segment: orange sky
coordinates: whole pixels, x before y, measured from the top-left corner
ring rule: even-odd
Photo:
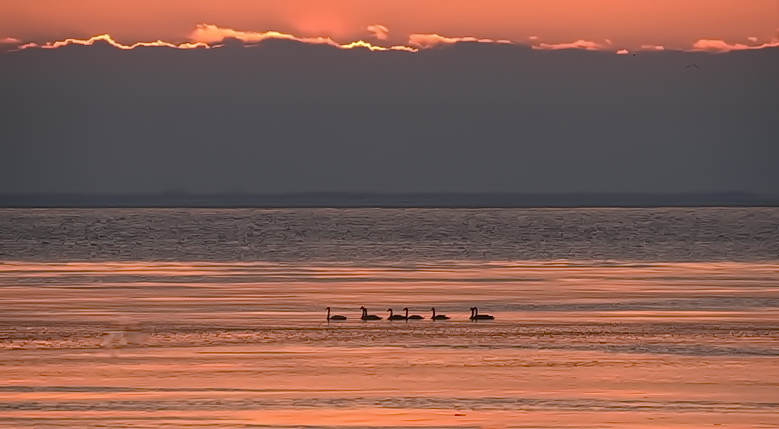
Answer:
[[[614,50],[622,48],[634,49],[644,45],[661,45],[669,48],[688,49],[701,39],[715,39],[733,43],[758,44],[776,39],[779,26],[779,2],[773,0],[387,0],[109,0],[1,0],[0,5],[0,38],[40,43],[69,38],[84,38],[107,33],[123,44],[160,39],[176,43],[191,41],[193,32],[198,24],[205,23],[240,31],[261,32],[273,30],[305,37],[331,37],[340,44],[361,39],[386,45],[407,43],[412,33],[434,33],[449,37],[471,36],[522,42],[535,35],[538,41],[557,44],[584,40],[606,45],[609,39]],[[379,24],[389,29],[386,41],[380,41],[367,28]]]

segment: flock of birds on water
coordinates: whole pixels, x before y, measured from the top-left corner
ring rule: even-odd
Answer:
[[[407,321],[412,320],[420,320],[425,319],[423,316],[415,314],[409,315],[409,308],[403,308],[404,314],[394,314],[392,308],[388,308],[387,311],[390,315],[386,319],[392,321],[403,320]],[[477,307],[471,307],[469,320],[475,321],[478,320],[494,320],[494,316],[487,314],[479,314]],[[374,314],[368,314],[368,310],[364,306],[360,307],[361,313],[360,320],[367,321],[382,320],[383,318]],[[327,317],[327,321],[343,321],[347,320],[347,317],[342,315],[331,315],[331,307],[326,307]],[[435,308],[431,308],[432,314],[430,320],[436,321],[447,320],[452,319],[444,314],[436,314]]]

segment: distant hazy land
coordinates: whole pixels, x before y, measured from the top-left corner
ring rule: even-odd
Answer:
[[[333,192],[273,194],[226,193],[210,194],[197,194],[178,191],[170,191],[165,193],[120,195],[114,194],[30,194],[0,195],[0,207],[9,208],[59,207],[68,208],[101,207],[232,207],[272,208],[289,207],[442,207],[446,208],[469,207],[495,207],[518,208],[543,207],[673,207],[734,206],[738,207],[753,206],[779,206],[779,197],[775,197],[736,192],[722,193],[637,194],[621,193],[568,193],[546,194],[470,193],[337,193]]]

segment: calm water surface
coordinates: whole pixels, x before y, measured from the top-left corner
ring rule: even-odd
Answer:
[[[692,428],[704,427],[779,428],[779,209],[545,210],[0,210],[0,427],[211,427],[230,428],[275,427]],[[408,308],[425,320],[361,322],[359,306],[386,318],[386,308]],[[496,316],[494,321],[468,321],[468,307]],[[349,318],[344,322],[325,322],[324,307]],[[453,319],[429,321],[431,306]]]

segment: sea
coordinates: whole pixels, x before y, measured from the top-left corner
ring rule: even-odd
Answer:
[[[0,209],[0,428],[752,428],[779,428],[779,208],[550,209]],[[388,310],[405,315],[405,310],[424,319],[387,321]],[[493,320],[469,320],[472,306]],[[361,321],[361,307],[383,319]],[[347,320],[326,320],[326,308]],[[431,321],[432,308],[450,319]]]

